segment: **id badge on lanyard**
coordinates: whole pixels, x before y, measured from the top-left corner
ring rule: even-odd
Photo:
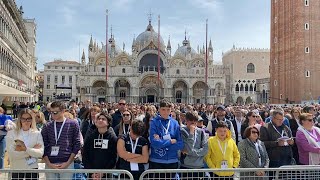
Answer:
[[[130,167],[131,171],[139,171],[139,167],[138,163],[136,163],[130,162]],[[130,137],[131,146],[132,150],[132,153],[135,153],[136,148],[138,143],[139,137],[137,138],[134,145],[133,144],[132,138]]]
[[[170,124],[171,121],[169,120],[167,127],[166,129],[162,124],[161,124],[165,132],[165,135],[163,137],[164,140],[171,140],[171,137],[169,132]]]
[[[52,146],[51,148],[51,152],[50,156],[58,156],[60,147],[58,146],[57,146],[59,138],[60,138],[63,128],[65,124],[66,120],[64,120],[60,128],[59,133],[57,133],[56,121],[54,121],[54,125],[55,139],[55,146]]]

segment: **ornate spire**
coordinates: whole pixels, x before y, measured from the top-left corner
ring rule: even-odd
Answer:
[[[187,33],[185,29],[185,38],[182,43],[183,43],[183,46],[187,46],[189,42],[187,39]]]
[[[92,50],[93,45],[92,34],[91,36],[89,45],[89,49],[90,47]]]
[[[170,36],[169,34],[168,44],[167,45],[167,49],[171,49]]]
[[[85,64],[85,53],[83,48],[82,58],[81,59],[82,64]]]
[[[134,34],[132,45],[132,47],[135,47],[136,45],[135,35]]]
[[[209,51],[213,51],[213,49],[211,40],[210,38],[209,45],[208,51],[209,49]]]

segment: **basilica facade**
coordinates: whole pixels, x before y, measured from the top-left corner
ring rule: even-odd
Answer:
[[[210,39],[208,49],[208,78],[206,84],[205,71],[206,57],[205,47],[194,49],[191,46],[191,41],[185,37],[181,45],[175,51],[171,49],[170,39],[165,43],[162,37],[158,38],[158,34],[153,27],[150,20],[145,30],[134,39],[132,43],[132,52],[129,53],[119,47],[113,34],[108,41],[108,64],[107,69],[108,75],[106,81],[106,45],[102,44],[101,46],[90,38],[87,57],[84,51],[81,60],[80,70],[77,76],[77,86],[78,92],[76,97],[80,102],[89,99],[94,102],[99,102],[103,101],[110,102],[115,102],[122,98],[127,100],[127,102],[142,103],[149,103],[158,102],[159,99],[166,98],[173,102],[180,103],[225,103],[225,84],[224,65],[214,64],[213,57],[213,47]],[[158,80],[158,50],[160,50],[160,75]],[[157,40],[160,39],[160,44]]]

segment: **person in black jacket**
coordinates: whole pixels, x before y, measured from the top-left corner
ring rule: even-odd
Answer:
[[[126,101],[124,99],[120,99],[122,100],[119,100],[118,105],[118,110],[113,114],[112,115],[113,122],[112,127],[114,128],[120,123],[122,118],[122,114],[127,108]]]
[[[112,117],[104,112],[97,116],[96,124],[97,129],[95,129],[91,135],[89,135],[84,143],[83,152],[82,157],[83,155],[83,163],[85,169],[111,169],[115,167],[117,158],[117,137],[114,132],[112,126],[111,128],[112,122]],[[89,178],[96,179],[100,179],[107,176],[100,173],[93,173],[89,174]]]

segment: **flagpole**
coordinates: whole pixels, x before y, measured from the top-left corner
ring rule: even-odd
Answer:
[[[105,73],[106,77],[106,85],[105,94],[106,92],[105,97],[106,95],[105,99],[106,98],[105,100],[107,103],[108,99],[108,8],[106,11],[106,60],[105,58],[106,62],[105,70],[106,74]]]
[[[160,87],[160,15],[158,15],[158,66],[157,64],[158,68],[157,67],[158,71],[158,79],[159,93],[159,98],[160,96],[160,91],[161,93],[160,89],[161,85]]]
[[[206,19],[206,42],[205,57],[205,81],[206,85],[205,96],[205,103],[207,103],[208,86],[208,50],[207,46],[208,42],[207,44],[208,34],[208,19]]]

